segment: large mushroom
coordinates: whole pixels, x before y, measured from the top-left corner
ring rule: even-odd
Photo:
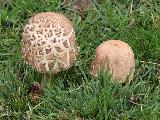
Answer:
[[[75,62],[76,58],[77,51],[75,33],[72,25],[69,19],[62,14],[58,13],[50,12],[45,12],[41,13],[38,13],[32,16],[29,20],[27,24],[25,25],[23,34],[22,35],[22,43],[21,41],[22,47],[22,57],[26,63],[38,71],[38,72],[43,73],[44,77],[48,73],[56,74],[62,70],[66,70]],[[44,78],[42,82],[42,83],[46,83],[45,82]]]
[[[96,48],[95,58],[94,58],[92,63],[91,65],[91,69],[90,71],[92,75],[97,76],[98,76],[102,68],[105,72],[107,72],[112,75],[112,80],[115,80],[119,82],[119,83],[123,83],[128,79],[129,81],[133,79],[133,77],[135,69],[135,63],[134,54],[130,46],[126,43],[122,41],[118,40],[108,40],[101,44]]]

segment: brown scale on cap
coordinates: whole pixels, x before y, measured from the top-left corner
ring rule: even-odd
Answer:
[[[112,74],[112,79],[115,80],[119,81],[120,83],[124,83],[128,76],[129,76],[129,80],[132,80],[133,78],[134,73],[135,69],[135,64],[134,55],[132,50],[130,46],[126,43],[122,41],[118,40],[108,40],[98,46],[96,50],[96,54],[91,65],[91,74],[95,75],[93,76],[98,76],[99,73],[102,67],[105,70],[109,71],[110,74]]]
[[[29,19],[29,21],[24,28],[24,31],[22,35],[22,56],[25,62],[30,65],[36,69],[40,72],[50,72],[55,74],[60,71],[68,69],[74,62],[76,59],[77,49],[75,39],[75,33],[70,21],[70,20],[63,15],[58,13],[48,12],[43,12],[45,13],[40,13],[36,14]]]

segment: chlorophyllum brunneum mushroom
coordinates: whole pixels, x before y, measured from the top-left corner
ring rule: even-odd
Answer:
[[[112,75],[112,80],[118,81],[119,83],[123,83],[128,79],[130,82],[133,78],[135,69],[135,63],[134,54],[130,46],[126,43],[122,41],[118,40],[108,40],[99,45],[96,49],[95,56],[92,62],[91,67],[90,73],[95,76],[97,76],[101,73],[100,72],[102,68],[105,72],[107,72]]]
[[[74,29],[72,25],[70,20],[62,14],[58,13],[50,12],[44,12],[42,13],[38,13],[34,15],[30,18],[28,22],[25,26],[23,31],[21,45],[22,43],[22,58],[24,59],[25,63],[29,65],[33,68],[37,70],[38,72],[43,73],[44,76],[49,73],[56,74],[61,71],[69,69],[76,59],[77,51],[76,41]],[[45,79],[41,79],[43,84],[46,82]]]

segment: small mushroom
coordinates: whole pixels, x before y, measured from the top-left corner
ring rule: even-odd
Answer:
[[[124,83],[127,79],[127,77],[129,81],[133,79],[133,77],[135,69],[135,63],[134,54],[130,46],[126,43],[122,41],[118,40],[108,40],[101,44],[96,48],[96,52],[95,57],[91,65],[91,69],[90,71],[92,75],[97,76],[98,76],[102,68],[106,73],[106,71],[110,74],[112,75],[112,80],[115,80],[119,82],[120,83]]]
[[[62,14],[58,13],[50,12],[44,12],[42,13],[38,13],[32,16],[29,20],[27,24],[25,25],[24,30],[22,34],[22,39],[21,43],[22,49],[22,58],[24,59],[25,63],[29,65],[35,69],[39,72],[44,74],[45,75],[48,73],[56,74],[61,71],[69,69],[74,62],[75,62],[77,53],[76,41],[74,29],[69,19]],[[45,83],[45,80],[43,80],[42,83]]]

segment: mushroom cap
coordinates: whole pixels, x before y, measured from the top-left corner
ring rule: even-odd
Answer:
[[[95,57],[92,62],[91,67],[90,73],[95,76],[98,76],[100,72],[101,68],[102,69],[106,71],[112,75],[112,80],[115,80],[119,82],[119,83],[123,83],[126,81],[127,77],[129,81],[133,79],[133,77],[135,69],[135,63],[134,54],[130,46],[126,43],[122,41],[118,40],[108,40],[101,44],[96,48],[96,52]]]
[[[62,14],[51,12],[44,12],[42,13],[38,13],[32,16],[29,20],[27,24],[25,25],[24,30],[22,34],[22,39],[21,43],[22,49],[22,57],[27,64],[28,64],[37,70],[42,73],[47,72],[49,72],[55,74],[61,71],[61,70],[65,70],[69,68],[75,61],[76,60],[77,50],[75,34],[73,27],[69,19]]]

